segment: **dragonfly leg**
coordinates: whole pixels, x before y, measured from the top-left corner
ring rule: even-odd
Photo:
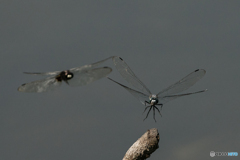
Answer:
[[[66,80],[63,81],[65,82],[69,85],[68,81]]]
[[[144,112],[142,114],[145,112],[148,107],[149,107],[151,106],[147,106],[146,108],[145,106]]]
[[[155,104],[161,106],[161,110],[162,110],[163,104]]]
[[[162,118],[162,116],[159,110],[156,106],[154,106],[158,111],[161,116]]]
[[[155,114],[155,107],[153,105],[153,117],[156,123]]]
[[[149,102],[145,101],[145,105],[146,107],[146,103],[149,104],[151,104]]]
[[[148,117],[148,115],[152,108],[152,106],[149,106],[150,108],[145,119],[143,121]]]

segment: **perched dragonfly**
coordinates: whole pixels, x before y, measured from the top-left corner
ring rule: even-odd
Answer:
[[[83,67],[78,67],[63,71],[56,71],[52,72],[38,73],[24,72],[25,74],[38,75],[51,76],[44,79],[23,84],[18,88],[18,91],[23,92],[43,92],[53,90],[60,86],[62,82],[63,81],[70,86],[81,86],[86,85],[97,80],[107,76],[112,70],[110,67],[105,67],[95,68],[97,67],[101,64],[109,59],[111,59],[114,57],[110,57],[108,58],[103,60],[92,64],[81,66]]]
[[[163,104],[167,103],[167,102],[177,98],[180,97],[184,96],[203,92],[207,91],[207,89],[195,92],[182,94],[176,94],[186,90],[192,86],[205,75],[206,71],[202,69],[198,69],[194,71],[179,81],[163,90],[157,94],[152,94],[148,88],[140,81],[130,68],[123,60],[122,58],[118,57],[114,57],[113,60],[115,66],[124,79],[134,87],[141,91],[138,91],[130,88],[108,77],[107,78],[123,87],[134,96],[139,99],[142,104],[146,106],[144,111],[143,114],[149,107],[149,110],[144,121],[148,116],[149,112],[153,109],[153,117],[156,123],[155,114],[155,108],[161,116],[161,114],[159,110],[156,106],[161,106],[162,109]]]

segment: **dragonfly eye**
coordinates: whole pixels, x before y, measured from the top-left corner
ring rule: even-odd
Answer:
[[[66,76],[67,79],[72,79],[73,77],[73,73],[68,73]]]

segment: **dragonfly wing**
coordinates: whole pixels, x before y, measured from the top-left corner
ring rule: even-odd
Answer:
[[[71,72],[78,72],[89,69],[94,68],[100,65],[106,61],[110,59],[112,59],[117,56],[112,56],[110,57],[109,57],[103,60],[96,62],[92,64],[86,65],[83,66],[70,69]],[[41,75],[48,76],[46,75],[53,76],[57,75],[61,73],[61,71],[56,71],[52,72],[22,72],[26,74],[37,75]]]
[[[73,78],[67,81],[70,86],[81,86],[86,85],[97,80],[107,76],[112,70],[110,67],[102,67],[100,68],[96,68],[85,70],[71,70],[69,71],[73,73]]]
[[[192,86],[205,75],[206,71],[202,69],[197,69],[199,70],[196,70],[185,77],[179,81],[165,89],[157,94],[158,97],[162,97],[174,94],[179,93],[185,90],[186,90]]]
[[[22,72],[25,74],[37,75],[41,75],[48,76],[46,75],[53,76],[60,74],[60,71],[55,71],[53,72]]]
[[[118,82],[117,82],[114,80],[108,77],[107,76],[108,79],[116,83],[124,88],[140,101],[143,105],[145,105],[145,101],[148,101],[149,97],[149,95],[147,95],[138,91],[132,89],[126,86],[121,84]]]
[[[70,69],[71,72],[80,72],[86,70],[87,70],[98,67],[100,65],[106,61],[110,59],[112,59],[117,56],[112,56],[110,57],[105,59],[94,63],[93,64],[85,65],[83,66]]]
[[[168,102],[169,101],[173,100],[180,97],[189,95],[194,94],[201,93],[207,91],[207,89],[204,90],[195,92],[182,94],[177,95],[173,95],[161,97],[158,97],[158,101],[160,101],[157,103],[161,104],[164,104]]]
[[[50,77],[46,78],[42,80],[35,81],[21,85],[18,89],[18,91],[23,92],[43,92],[53,90],[60,86],[61,84],[62,83],[58,81],[54,78],[56,77]]]
[[[112,59],[112,60],[118,56],[112,56],[110,57],[109,57],[103,60],[96,62],[92,64],[91,65],[92,68],[97,67],[106,61],[110,59]]]
[[[116,57],[113,58],[113,62],[116,68],[125,80],[129,83],[134,87],[140,90],[144,93],[147,93],[149,95],[151,94],[150,90],[141,82],[130,68],[123,60],[121,57],[114,56]]]

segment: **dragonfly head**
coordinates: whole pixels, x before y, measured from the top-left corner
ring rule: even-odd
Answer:
[[[73,73],[68,70],[67,71],[63,71],[58,75],[54,78],[60,82],[63,80],[65,81],[69,80],[73,78]]]
[[[157,96],[153,94],[154,95],[150,95],[149,99],[149,103],[152,105],[158,104],[158,100]]]
[[[64,71],[64,78],[62,79],[66,80],[69,80],[73,78],[73,73],[68,70],[66,71]]]

